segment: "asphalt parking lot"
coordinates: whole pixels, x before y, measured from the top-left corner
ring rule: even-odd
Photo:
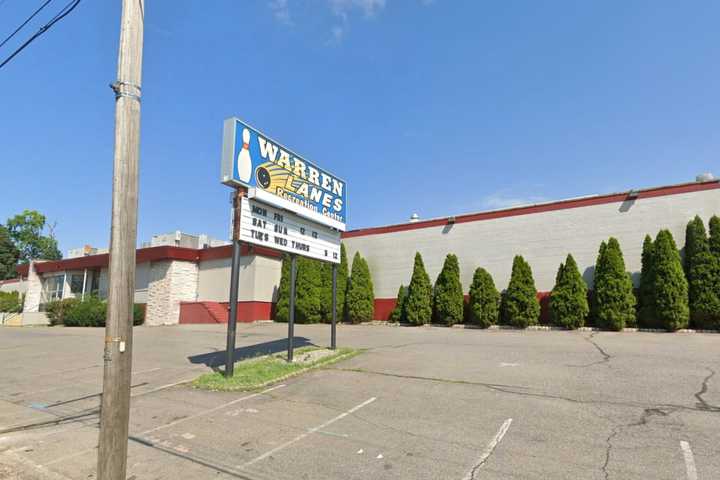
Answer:
[[[136,328],[128,473],[131,479],[171,479],[230,478],[253,479],[691,479],[720,479],[720,334],[691,334],[487,331],[454,329],[369,326],[340,326],[339,344],[368,349],[364,354],[326,369],[318,370],[257,392],[217,393],[195,390],[181,384],[221,362],[224,348],[224,325]],[[103,330],[59,328],[16,329],[0,327],[0,478],[94,479],[98,425],[97,407],[101,388]],[[239,325],[238,353],[243,356],[282,349],[286,326],[273,324]],[[328,344],[329,327],[323,325],[296,326],[296,344]]]

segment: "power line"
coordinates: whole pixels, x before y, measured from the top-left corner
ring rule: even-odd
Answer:
[[[8,63],[31,43],[48,30],[56,23],[72,12],[82,0],[72,0],[62,9],[48,22],[44,25],[34,34],[0,64],[0,69],[4,67]],[[46,3],[48,3],[53,0],[46,0]]]
[[[12,38],[28,23],[41,11],[50,3],[54,0],[47,0],[29,17],[14,31],[6,38],[0,43],[0,48],[4,45]],[[5,0],[0,0],[0,6],[4,1]]]

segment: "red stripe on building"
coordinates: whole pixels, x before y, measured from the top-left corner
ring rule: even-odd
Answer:
[[[384,298],[380,299],[376,298],[374,302],[374,320],[388,321],[392,312],[395,307],[397,302],[396,298]],[[550,322],[549,301],[551,292],[539,291],[537,293],[537,297],[540,304],[541,310],[539,321],[542,324],[549,324]],[[467,304],[468,299],[468,295],[464,295],[464,299]]]
[[[204,249],[198,249],[170,246],[162,246],[136,249],[136,264],[169,260],[187,261],[195,263],[208,260],[230,258],[232,254],[232,246],[215,247]],[[109,263],[109,254],[100,254],[61,260],[34,263],[36,273],[48,273],[69,270],[79,270],[87,268],[98,268],[107,267]],[[282,257],[280,252],[264,247],[253,247],[243,244],[241,248],[241,255],[245,256],[253,254],[273,258]],[[28,270],[28,265],[20,265],[16,270],[22,275],[27,276]]]
[[[228,302],[204,302],[181,302],[180,307],[179,324],[206,324],[227,323],[228,315]],[[261,320],[271,320],[272,316],[273,306],[272,302],[248,301],[238,302],[237,316],[236,317],[238,322],[246,323]]]

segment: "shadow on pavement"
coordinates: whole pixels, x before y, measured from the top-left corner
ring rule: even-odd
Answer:
[[[235,350],[235,362],[259,356],[284,352],[287,350],[287,339],[281,339],[234,349]],[[192,364],[203,364],[209,367],[214,371],[220,371],[220,367],[224,367],[226,359],[226,350],[212,352],[189,356],[188,359]],[[295,336],[293,342],[295,349],[314,345],[308,338]]]

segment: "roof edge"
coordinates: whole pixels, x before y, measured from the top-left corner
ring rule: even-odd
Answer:
[[[694,182],[635,190],[629,190],[624,192],[578,197],[541,203],[473,213],[454,215],[454,223],[464,223],[539,213],[612,203],[619,203],[630,199],[634,200],[716,189],[720,189],[720,180],[713,180],[705,182]],[[447,225],[451,216],[448,216],[408,223],[394,224],[385,226],[362,228],[343,232],[342,239],[435,227]],[[630,195],[631,191],[634,195],[631,199]]]

